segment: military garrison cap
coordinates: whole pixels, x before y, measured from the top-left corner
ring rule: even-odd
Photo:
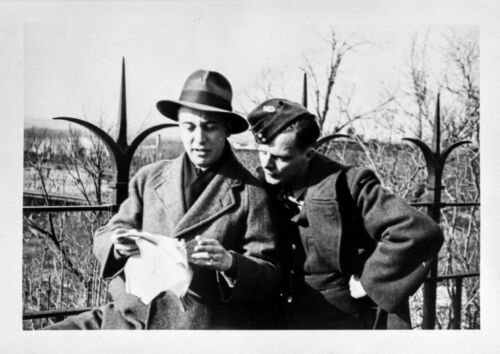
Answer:
[[[306,116],[312,119],[316,119],[314,115],[309,112],[305,107],[297,103],[284,99],[273,98],[263,102],[250,112],[247,118],[257,142],[264,144],[271,142],[277,135],[294,121],[300,117]]]

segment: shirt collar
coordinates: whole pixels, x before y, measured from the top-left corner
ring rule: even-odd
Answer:
[[[298,189],[293,189],[292,188],[291,193],[293,196],[297,201],[302,200],[304,199],[305,193],[307,189],[307,186],[304,186]]]

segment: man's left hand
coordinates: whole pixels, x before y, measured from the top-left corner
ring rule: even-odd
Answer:
[[[198,236],[196,237],[197,243],[190,258],[190,262],[197,265],[214,269],[223,272],[228,270],[232,267],[233,258],[232,254],[223,247],[218,240],[214,239],[202,238]]]
[[[352,275],[349,281],[350,295],[354,298],[361,298],[367,295],[360,281],[358,276],[354,275]]]

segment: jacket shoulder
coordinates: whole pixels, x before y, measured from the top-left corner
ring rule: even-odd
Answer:
[[[224,170],[223,172],[230,181],[230,183],[240,183],[251,188],[264,189],[265,185],[263,181],[256,176],[255,176],[240,162],[236,156],[234,157]]]
[[[368,168],[350,165],[345,165],[335,161],[321,154],[317,154],[311,162],[310,169],[309,183],[312,195],[330,195],[331,193],[338,194],[338,190],[342,189],[341,193],[347,192],[351,195],[350,199],[355,199],[362,189],[369,185],[379,185],[380,181],[374,172]]]
[[[171,165],[174,160],[162,160],[143,166],[139,169],[132,179],[131,181],[139,184],[143,184],[148,181],[152,181],[156,179],[161,176],[164,171]]]
[[[246,184],[252,186],[254,186],[258,188],[264,188],[264,181],[258,178],[258,177],[254,175],[248,170],[243,166],[241,166],[242,181]]]
[[[339,163],[325,156],[320,154],[316,154],[313,158],[310,163],[309,168],[307,179],[308,188],[314,190],[322,190],[325,188],[330,188],[337,183],[338,178],[341,173],[345,170],[347,166]]]
[[[380,184],[380,181],[373,170],[364,167],[352,166],[345,166],[345,173],[347,185],[353,196],[356,196],[361,189],[366,186],[370,185],[375,185]]]

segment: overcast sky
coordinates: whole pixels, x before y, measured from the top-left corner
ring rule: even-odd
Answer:
[[[240,112],[250,111],[253,105],[247,97],[255,88],[261,72],[266,68],[276,73],[283,73],[279,80],[282,84],[276,94],[300,102],[301,92],[301,70],[305,55],[320,60],[329,52],[325,39],[333,26],[342,38],[351,35],[352,41],[369,41],[345,57],[333,95],[341,95],[343,90],[354,90],[353,110],[360,112],[365,111],[376,105],[383,90],[399,87],[407,66],[412,35],[429,33],[429,42],[434,49],[442,46],[444,36],[451,31],[468,32],[478,27],[391,25],[338,25],[331,16],[332,6],[309,6],[306,13],[303,6],[264,5],[256,6],[238,2],[196,2],[172,2],[160,4],[148,4],[159,9],[142,18],[132,12],[113,20],[103,20],[100,13],[87,6],[76,7],[69,22],[63,16],[47,21],[26,24],[24,38],[24,90],[25,124],[49,125],[53,127],[67,128],[67,123],[49,121],[56,116],[70,116],[97,122],[101,115],[107,127],[117,120],[122,56],[126,59],[129,136],[133,136],[140,130],[166,120],[155,108],[156,101],[163,99],[177,99],[185,79],[193,71],[200,68],[219,71],[229,79],[233,86],[234,94],[233,107]],[[430,63],[436,67],[440,65],[438,50],[429,52]]]

